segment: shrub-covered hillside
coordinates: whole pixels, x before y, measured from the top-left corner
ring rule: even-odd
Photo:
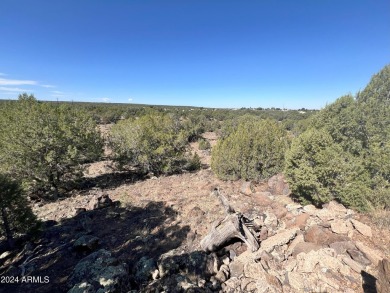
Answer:
[[[287,154],[285,171],[293,193],[300,201],[321,204],[335,198],[346,205],[362,210],[390,207],[390,64],[373,77],[365,89],[354,97],[350,95],[342,97],[312,117],[311,126],[293,141],[291,148]]]

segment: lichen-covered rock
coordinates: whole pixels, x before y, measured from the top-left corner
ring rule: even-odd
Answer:
[[[73,245],[73,249],[78,250],[87,250],[92,251],[98,248],[100,239],[97,237],[90,235],[83,235],[76,240]]]
[[[128,283],[128,269],[126,264],[117,262],[119,261],[110,255],[112,254],[106,250],[102,249],[91,254],[79,261],[79,262],[75,267],[72,274],[69,279],[69,286],[74,290],[79,289],[82,283],[86,283],[92,285],[94,288],[95,292],[99,289],[104,290],[100,292],[118,292],[119,288]],[[91,288],[88,285],[87,288]]]
[[[356,242],[356,246],[374,265],[377,266],[379,263],[383,258],[380,252],[374,249],[368,247],[362,243],[360,242]]]
[[[288,243],[293,239],[294,239],[299,229],[297,228],[293,228],[279,233],[261,242],[261,250],[266,250],[264,251],[270,252],[277,246],[283,245]]]
[[[160,273],[160,277],[163,277],[169,275],[184,273],[197,278],[206,278],[217,272],[214,271],[215,261],[214,257],[202,251],[196,251],[189,254],[177,254],[177,250],[172,250],[159,257],[158,263],[158,268]]]
[[[305,273],[309,273],[314,271],[318,264],[319,268],[329,269],[335,272],[339,272],[345,275],[349,275],[350,271],[348,267],[342,263],[339,259],[336,258],[336,254],[334,250],[329,248],[324,248],[317,251],[311,251],[307,254],[301,253],[297,255],[297,271]]]
[[[157,268],[157,264],[155,260],[151,258],[143,257],[137,262],[137,263],[135,267],[134,274],[137,283],[142,284],[153,278],[153,274],[154,274]]]

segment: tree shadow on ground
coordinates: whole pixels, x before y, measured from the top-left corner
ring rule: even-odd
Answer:
[[[107,173],[99,175],[95,177],[86,177],[81,180],[80,183],[75,186],[75,190],[82,191],[87,191],[94,188],[100,188],[104,189],[107,188],[109,189],[118,187],[125,184],[129,184],[144,180],[147,178],[147,174],[143,174],[132,171],[120,172]]]
[[[38,241],[28,244],[31,248],[21,247],[15,254],[19,253],[19,257],[0,259],[0,272],[1,276],[20,275],[24,271],[24,276],[49,277],[50,283],[8,284],[2,284],[0,292],[66,292],[70,289],[67,282],[77,262],[92,252],[87,250],[75,251],[73,245],[76,240],[84,235],[91,235],[99,238],[99,244],[96,249],[103,248],[111,252],[113,257],[117,258],[119,262],[127,263],[130,273],[134,271],[136,263],[143,257],[157,259],[163,254],[180,246],[186,238],[189,231],[189,226],[183,225],[177,220],[178,212],[161,202],[155,202],[151,201],[144,207],[125,206],[127,207],[113,206],[102,209],[82,212],[72,218],[65,219],[58,223],[51,221],[45,222],[42,234]]]

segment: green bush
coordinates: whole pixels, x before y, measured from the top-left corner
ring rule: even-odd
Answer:
[[[96,160],[101,156],[103,144],[93,118],[82,111],[64,104],[60,105],[53,103],[38,102],[34,97],[24,94],[19,96],[19,100],[6,103],[0,108],[0,171],[21,179],[23,183],[33,190],[50,191],[55,196],[61,188],[66,188],[68,183],[82,176],[82,164]]]
[[[361,210],[390,207],[390,102],[389,98],[390,86],[390,65],[386,67],[373,77],[365,89],[354,98],[350,95],[341,97],[310,118],[312,129],[306,131],[293,142],[286,164],[286,175],[295,196],[303,201],[309,201],[320,204],[334,198],[346,205]]]
[[[2,174],[0,174],[0,215],[1,213],[0,222],[0,235],[6,237],[9,247],[13,249],[15,235],[22,234],[36,230],[40,226],[28,203],[23,193],[23,190],[20,184],[14,181]]]
[[[186,135],[179,122],[168,115],[155,112],[143,116],[135,120],[130,119],[121,121],[112,127],[110,140],[114,155],[114,159],[118,162],[121,167],[137,167],[141,173],[153,172],[157,175],[162,174],[169,174],[179,172],[189,166],[188,163],[191,159],[187,151],[188,144]]]
[[[292,194],[300,201],[305,204],[312,203],[318,206],[331,200],[335,199],[348,206],[352,206],[361,210],[367,209],[369,205],[367,200],[370,193],[368,186],[369,177],[362,163],[350,154],[344,151],[340,145],[335,143],[329,133],[323,130],[310,129],[293,141],[290,149],[286,155],[286,161],[285,172]]]
[[[235,180],[241,178],[247,180],[261,180],[269,177],[283,170],[284,154],[288,144],[288,140],[286,132],[279,123],[271,120],[260,120],[251,116],[243,118],[240,123],[231,127],[225,138],[221,139],[213,149],[211,165],[212,169],[219,178],[226,180]]]
[[[203,139],[198,140],[199,145],[199,149],[202,150],[207,150],[211,148],[210,142],[208,140],[201,138]]]

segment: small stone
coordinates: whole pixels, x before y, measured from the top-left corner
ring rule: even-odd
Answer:
[[[335,250],[337,254],[346,254],[347,250],[351,250],[356,249],[356,247],[352,241],[342,241],[338,242],[335,242],[330,244],[329,247]]]
[[[224,264],[222,265],[221,265],[220,269],[216,275],[215,278],[221,282],[225,282],[229,277],[229,272],[230,274],[229,267],[229,266],[225,264]]]
[[[242,261],[237,260],[232,262],[231,262],[229,266],[230,272],[231,277],[236,277],[238,278],[243,275],[244,269],[244,265]]]
[[[317,244],[309,242],[299,242],[301,243],[297,243],[292,252],[292,254],[294,257],[303,252],[304,253],[308,253],[311,251],[317,251],[323,248],[324,248],[324,246]]]
[[[372,237],[372,232],[371,227],[356,220],[352,219],[351,220],[351,221],[354,227],[357,231],[363,235],[368,237]]]
[[[257,193],[253,193],[251,196],[255,204],[260,206],[263,207],[267,207],[271,205],[272,204],[272,200],[268,197],[269,192],[255,192]]]
[[[265,240],[261,242],[261,249],[270,252],[277,246],[283,245],[288,243],[289,242],[293,239],[294,239],[299,229],[295,228],[293,228],[277,234],[273,236],[272,236]]]
[[[310,215],[315,215],[316,211],[317,213],[317,208],[313,205],[307,205],[303,207],[303,211],[309,214]]]
[[[223,258],[222,261],[225,265],[229,265],[230,263],[230,261],[229,256],[228,258],[227,256]]]
[[[268,227],[275,228],[276,228],[278,224],[278,220],[275,214],[270,212],[266,212],[265,215],[266,216],[264,220],[264,225]]]
[[[362,270],[366,269],[365,268],[365,266],[364,266],[359,263],[355,261],[349,257],[347,257],[347,256],[343,258],[342,261],[351,268],[351,269],[360,274]]]
[[[304,238],[302,234],[299,235],[298,234],[294,240],[293,239],[287,250],[287,256],[291,255],[298,243],[304,242]]]
[[[157,269],[153,271],[152,275],[152,279],[155,280],[159,278],[159,270]]]
[[[336,220],[331,223],[331,229],[334,233],[341,234],[346,234],[350,231],[352,230],[352,226],[350,222],[348,221],[340,220]]]
[[[0,259],[3,259],[9,256],[11,253],[10,251],[6,251],[0,255]]]
[[[356,247],[362,252],[363,252],[366,257],[376,266],[378,265],[379,261],[380,261],[384,258],[380,255],[382,254],[376,250],[370,248],[360,242],[356,242]]]
[[[346,213],[347,211],[347,209],[341,204],[336,202],[336,201],[332,201],[327,204],[326,203],[326,208],[331,211],[337,212],[341,214]]]
[[[254,188],[251,182],[250,181],[248,182],[244,182],[241,187],[240,192],[243,194],[247,195],[251,195],[253,193],[254,189]]]
[[[369,260],[364,256],[362,252],[356,249],[348,249],[347,252],[353,260],[363,265],[364,266],[370,265],[371,263],[371,261]]]
[[[231,277],[231,278],[227,280],[224,284],[226,287],[232,290],[236,290],[235,289],[240,287],[241,281],[237,278],[235,277]],[[224,290],[228,292],[230,291]]]
[[[74,242],[73,247],[76,250],[88,250],[92,251],[96,249],[99,245],[100,238],[90,235],[84,235],[79,238]]]

